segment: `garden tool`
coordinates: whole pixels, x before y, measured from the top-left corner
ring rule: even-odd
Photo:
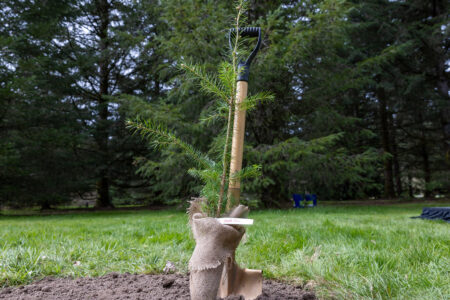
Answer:
[[[230,168],[230,178],[228,190],[228,198],[232,200],[227,202],[227,211],[239,203],[240,193],[240,179],[233,175],[239,172],[242,168],[243,149],[244,143],[245,127],[246,111],[241,105],[247,96],[248,88],[248,83],[250,71],[250,66],[260,47],[261,43],[261,31],[259,27],[248,27],[246,28],[240,28],[239,33],[241,37],[258,37],[257,43],[253,50],[245,61],[239,61],[238,66],[237,86],[236,93],[235,108],[231,155]],[[229,36],[229,45],[232,50],[232,34],[237,30],[231,29]]]
[[[232,207],[236,206],[234,210],[230,212],[229,217],[240,217],[249,210],[239,205],[240,191],[240,180],[236,175],[242,168],[243,148],[244,144],[246,109],[241,105],[247,97],[250,66],[260,47],[261,43],[261,29],[258,27],[250,27],[246,28],[239,28],[238,30],[241,37],[258,37],[257,42],[253,50],[245,61],[238,62],[238,71],[233,133],[232,144],[230,168],[230,178],[228,192],[228,198],[227,205],[227,212]],[[230,295],[242,295],[246,299],[254,299],[262,293],[262,270],[241,269],[235,262],[235,250],[232,255],[228,257],[224,266],[218,296],[221,297],[226,297]],[[236,30],[231,29],[229,37],[229,43],[232,50],[232,35]]]
[[[231,254],[227,257],[224,265],[218,293],[218,297],[223,298],[232,295],[242,295],[247,300],[256,299],[262,292],[262,270],[243,269],[238,266],[235,260],[235,254],[236,246]],[[237,218],[245,216],[249,211],[247,206],[239,205],[229,213],[228,217],[233,218]],[[241,226],[231,225],[237,230],[244,232],[244,228]]]

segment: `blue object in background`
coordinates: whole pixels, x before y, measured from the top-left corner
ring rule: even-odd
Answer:
[[[305,194],[305,196],[304,196],[301,194],[293,194],[294,206],[294,208],[298,208],[313,207],[317,206],[317,195],[315,194]]]
[[[304,206],[302,205],[303,199],[303,195],[299,194],[293,194],[294,206],[294,208],[303,208]]]

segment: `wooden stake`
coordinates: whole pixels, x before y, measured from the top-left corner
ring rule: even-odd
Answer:
[[[235,111],[233,132],[230,167],[230,176],[228,192],[228,198],[226,207],[226,211],[228,211],[235,206],[239,204],[240,194],[240,182],[239,178],[235,178],[233,175],[242,170],[242,165],[243,153],[245,129],[246,110],[241,108],[241,105],[247,96],[248,88],[248,82],[244,81],[238,81],[237,86],[235,106]]]

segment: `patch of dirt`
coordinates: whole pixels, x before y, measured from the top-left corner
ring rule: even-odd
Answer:
[[[0,299],[11,299],[32,300],[43,299],[47,300],[84,299],[147,299],[162,300],[189,299],[189,277],[186,275],[172,274],[168,275],[124,274],[112,273],[101,277],[93,278],[88,277],[75,279],[47,277],[26,286],[10,287],[0,289]],[[261,300],[291,299],[306,300],[312,300],[316,299],[314,293],[302,290],[301,287],[264,279],[263,286],[263,293],[256,299]],[[244,298],[237,296],[224,298],[230,300],[240,300]]]

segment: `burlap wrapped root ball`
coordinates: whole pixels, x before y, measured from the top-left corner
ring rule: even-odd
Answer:
[[[235,227],[221,224],[216,218],[207,217],[201,213],[195,213],[191,219],[191,226],[196,245],[192,256],[189,262],[190,278],[190,292],[192,300],[214,300],[216,299],[225,262],[227,259],[232,258],[233,254],[240,242],[245,231],[243,227]]]

